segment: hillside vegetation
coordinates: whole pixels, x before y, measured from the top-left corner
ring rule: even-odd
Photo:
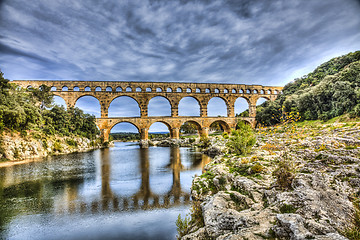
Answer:
[[[53,96],[50,91],[50,88],[44,85],[39,89],[23,89],[13,84],[9,84],[9,80],[3,78],[3,74],[0,70],[0,133],[5,132],[19,132],[25,137],[30,130],[34,132],[35,130],[38,134],[68,136],[74,135],[94,139],[99,132],[95,124],[95,117],[85,113],[81,110],[77,108],[70,108],[66,110],[64,107],[57,106],[52,104],[53,100]]]
[[[259,123],[266,126],[278,124],[288,116],[295,114],[299,114],[300,120],[327,120],[347,113],[351,117],[360,116],[360,50],[340,57],[334,58],[318,67],[311,73],[293,81],[285,86],[283,90],[283,94],[274,102],[266,102],[258,107],[256,119]]]

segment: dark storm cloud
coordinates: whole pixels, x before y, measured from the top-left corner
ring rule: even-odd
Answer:
[[[218,82],[282,85],[292,79],[307,73],[323,62],[331,58],[360,48],[360,5],[358,0],[315,0],[311,1],[293,0],[275,0],[271,1],[255,0],[181,1],[104,1],[36,0],[32,1],[9,0],[0,2],[0,33],[0,67],[7,77],[13,79],[65,79],[110,80]]]

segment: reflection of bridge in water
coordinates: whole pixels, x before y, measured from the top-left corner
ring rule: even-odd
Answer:
[[[110,185],[111,171],[111,165],[109,155],[109,149],[103,149],[101,159],[101,190],[100,195],[94,199],[90,200],[85,197],[80,196],[78,192],[77,186],[66,185],[64,197],[55,202],[55,212],[60,213],[73,213],[77,212],[84,213],[89,212],[93,213],[105,211],[130,211],[140,209],[144,210],[151,209],[169,208],[190,203],[190,189],[184,192],[181,187],[180,173],[184,168],[181,162],[180,152],[180,148],[171,148],[170,157],[170,164],[167,166],[172,169],[172,184],[170,190],[163,194],[156,194],[151,191],[150,182],[150,172],[149,149],[140,149],[140,156],[141,184],[139,189],[136,193],[129,196],[122,196],[114,193]],[[202,154],[201,161],[195,162],[193,167],[202,169],[210,160],[208,156]]]

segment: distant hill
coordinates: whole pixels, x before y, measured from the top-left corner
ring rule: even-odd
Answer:
[[[315,119],[327,120],[346,113],[353,117],[360,116],[360,50],[356,52],[334,58],[322,64],[312,72],[287,84],[283,90],[283,94],[278,97],[278,99],[273,102],[268,101],[257,107],[257,114],[256,119],[260,124],[267,125],[273,125],[281,122],[284,118],[298,113],[301,120],[317,120]]]

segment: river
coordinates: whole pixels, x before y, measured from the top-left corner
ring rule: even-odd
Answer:
[[[208,157],[189,148],[151,147],[147,149],[141,149],[137,144],[117,142],[113,148],[95,150],[90,152],[56,156],[49,157],[43,160],[9,167],[0,168],[0,239],[35,239],[40,240],[59,239],[175,239],[177,234],[175,222],[179,214],[183,216],[190,211],[190,189],[192,180],[195,174],[200,175],[205,164],[209,161]]]

